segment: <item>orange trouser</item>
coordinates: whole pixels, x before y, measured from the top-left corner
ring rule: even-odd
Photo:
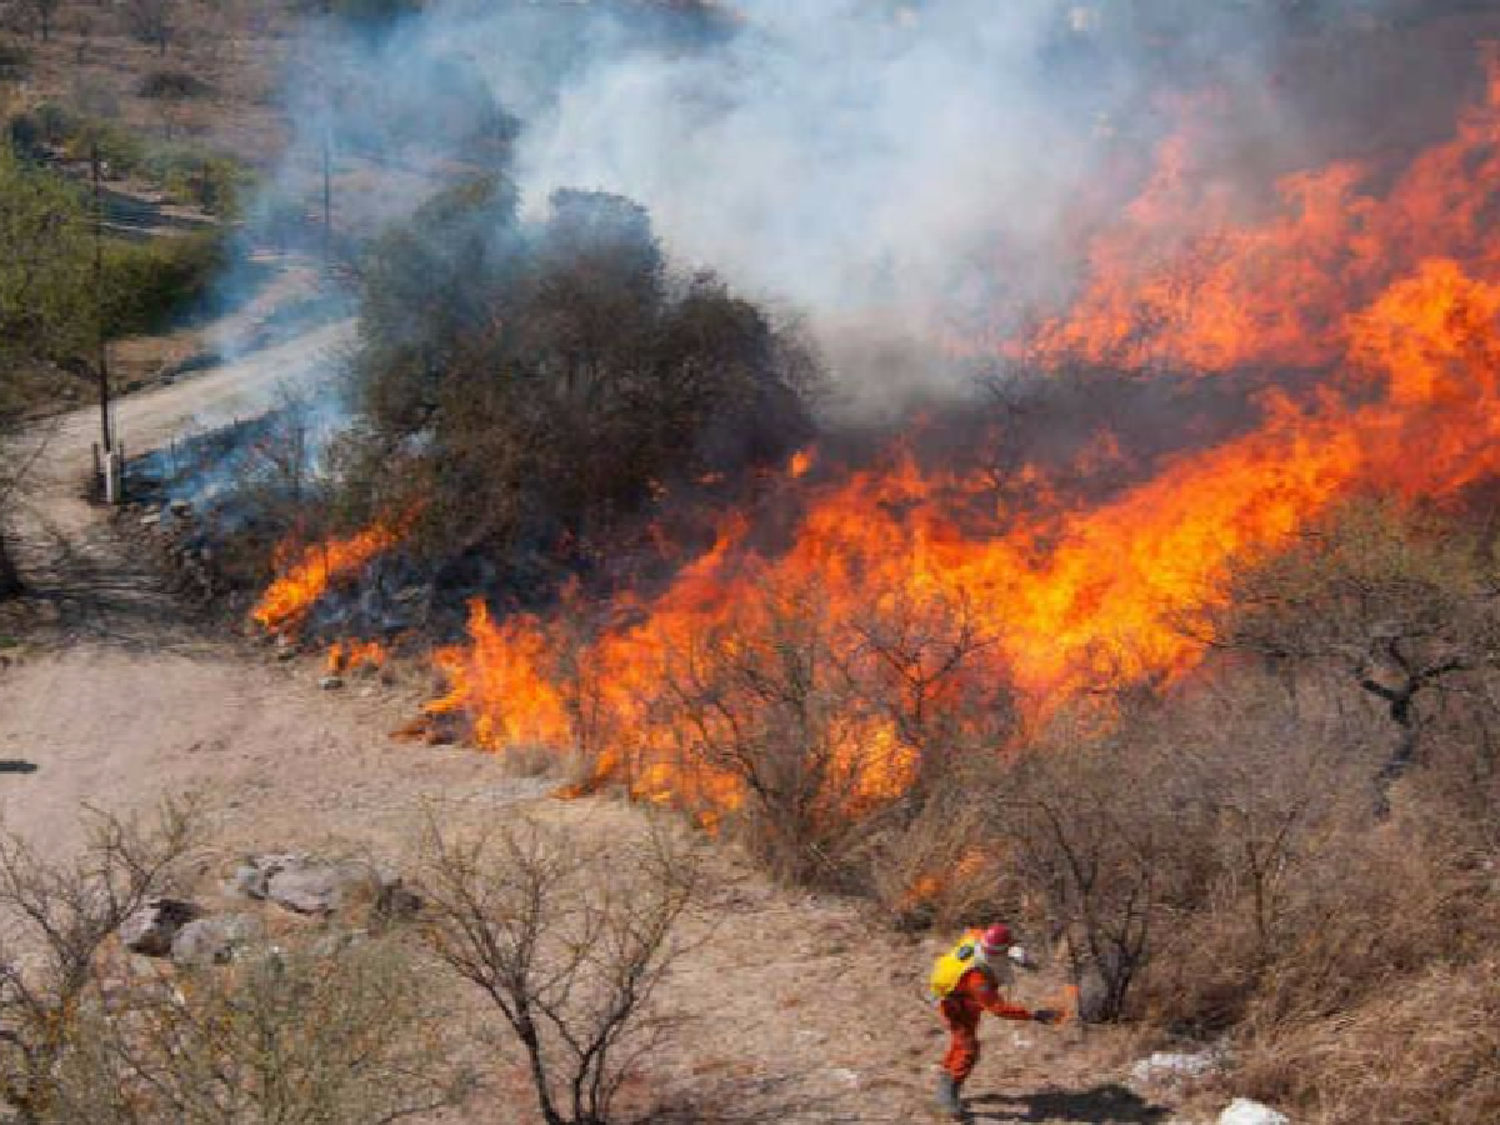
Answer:
[[[950,1035],[949,1046],[942,1063],[943,1068],[958,1084],[962,1084],[969,1076],[979,1061],[980,1051],[978,1032],[981,1011],[969,1004],[952,999],[945,999],[940,1006],[940,1012]]]

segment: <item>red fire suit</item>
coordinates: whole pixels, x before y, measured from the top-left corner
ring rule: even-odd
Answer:
[[[985,1012],[1002,1019],[1025,1021],[1033,1018],[1033,1014],[1027,1007],[1006,1002],[991,971],[983,966],[973,968],[964,973],[954,990],[940,1002],[940,1011],[950,1034],[950,1043],[942,1064],[945,1071],[960,1085],[966,1080],[979,1060],[980,1050],[978,1028],[981,1017]]]

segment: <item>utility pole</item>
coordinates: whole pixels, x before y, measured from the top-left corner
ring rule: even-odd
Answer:
[[[101,183],[101,164],[97,136],[91,142],[91,166],[95,253],[94,270],[97,340],[97,369],[102,445],[102,451],[108,457],[113,451],[113,439],[110,408],[107,326],[105,313],[103,236],[104,220]]]
[[[100,457],[96,458],[101,472],[101,495],[106,504],[118,504],[123,500],[125,476],[124,457],[115,440],[111,407],[109,370],[107,308],[104,280],[104,211],[101,180],[101,162],[97,135],[90,144],[92,190],[94,214],[94,277],[98,384],[101,439]]]
[[[331,269],[333,254],[332,242],[333,238],[332,216],[331,151],[331,122],[325,121],[322,138],[322,191],[323,213],[323,255],[325,271]]]
[[[321,140],[323,231],[323,257],[325,274],[331,271],[333,258],[332,195],[332,138],[334,105],[332,71],[336,64],[333,58],[333,37],[330,30],[332,21],[332,0],[322,0],[323,21],[319,32],[325,47],[320,53],[323,63],[323,116]]]

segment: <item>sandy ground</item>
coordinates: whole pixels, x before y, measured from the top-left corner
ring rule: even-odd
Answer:
[[[525,804],[584,833],[624,831],[640,814],[612,801],[551,802],[537,782],[509,777],[491,757],[462,750],[417,748],[387,738],[421,684],[403,693],[359,682],[343,693],[320,692],[310,663],[278,664],[267,648],[205,627],[172,600],[148,564],[115,536],[103,514],[80,498],[98,418],[85,410],[31,432],[23,444],[39,452],[27,496],[13,522],[20,559],[34,591],[0,632],[24,632],[24,644],[4,650],[0,682],[0,801],[6,825],[54,853],[73,848],[81,838],[80,810],[86,803],[123,811],[147,809],[165,796],[187,794],[211,819],[224,863],[235,849],[353,846],[396,858],[424,810],[439,801],[454,816],[491,820]],[[675,1106],[654,1119],[682,1122],[891,1122],[926,1118],[943,1037],[921,987],[941,939],[909,939],[881,927],[860,903],[775,889],[729,854],[718,855],[710,899],[711,939],[674,976],[666,998],[680,1033],[648,1066],[650,1096]],[[1168,1117],[1120,1085],[1105,1042],[1081,1042],[1076,1031],[997,1023],[986,1030],[989,1053],[970,1087],[977,1122],[1150,1122]],[[336,325],[121,403],[118,432],[135,453],[163,443],[192,419],[252,416],[272,400],[280,384],[316,378],[321,360],[349,331]],[[513,1075],[502,1073],[468,1107],[441,1120],[476,1125],[531,1120]],[[1022,995],[1043,1003],[1056,982],[1038,978],[1022,985]],[[297,299],[294,278],[281,288],[280,299]]]

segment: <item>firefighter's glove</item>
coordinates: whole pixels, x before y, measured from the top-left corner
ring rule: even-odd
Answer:
[[[1040,1009],[1034,1010],[1031,1017],[1033,1021],[1046,1025],[1053,1025],[1061,1022],[1062,1017],[1062,1013],[1055,1009],[1045,1009]]]

